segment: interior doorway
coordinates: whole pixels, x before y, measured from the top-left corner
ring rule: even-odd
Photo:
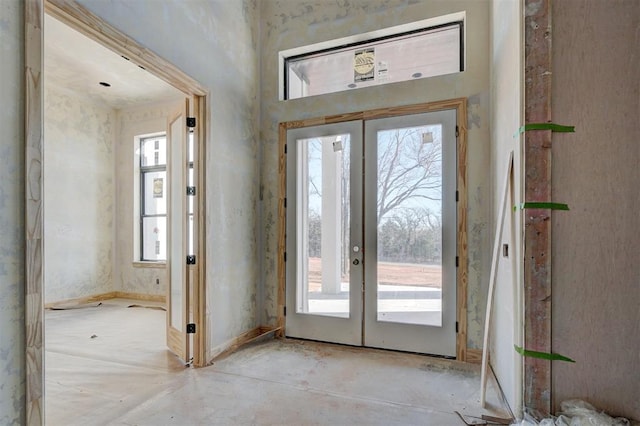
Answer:
[[[458,233],[465,214],[459,210],[460,197],[464,197],[464,145],[460,140],[460,124],[464,119],[455,107],[432,110],[424,106],[408,112],[380,115],[365,112],[362,119],[302,127],[299,123],[286,130],[286,217],[286,307],[283,311],[287,336],[353,345],[391,349],[459,358],[458,334],[460,330],[460,297],[466,297],[460,256],[464,256],[464,233]]]
[[[180,213],[170,213],[169,220],[174,219],[175,224],[169,232],[180,250],[167,258],[167,270],[170,274],[172,264],[181,265],[174,272],[174,279],[167,288],[165,303],[179,313],[181,322],[178,334],[186,350],[181,351],[173,347],[169,339],[163,343],[166,354],[175,353],[185,363],[192,363],[196,366],[204,365],[206,343],[204,261],[204,241],[197,236],[204,231],[204,191],[195,188],[204,189],[204,147],[206,116],[207,90],[172,64],[168,63],[89,12],[77,3],[54,0],[37,1],[24,11],[27,33],[25,48],[27,52],[26,71],[28,76],[37,76],[28,80],[26,121],[27,131],[28,159],[26,221],[29,230],[27,285],[27,359],[27,423],[38,424],[44,420],[44,308],[45,281],[44,277],[45,217],[42,213],[45,195],[51,197],[52,186],[48,186],[42,163],[46,143],[44,136],[44,78],[40,78],[45,72],[43,60],[45,15],[56,19],[112,52],[118,59],[130,62],[132,66],[162,80],[188,100],[188,107],[181,109],[181,137],[175,139],[180,145],[179,164],[174,164],[173,176],[180,179],[167,178],[167,182],[174,181],[174,186],[180,185],[179,193],[174,187],[173,202],[180,205]],[[97,296],[110,300],[121,296],[117,291]],[[84,210],[91,214],[100,208],[85,202]],[[76,180],[79,194],[84,183],[81,173]],[[160,324],[164,335],[174,323]],[[92,297],[78,297],[74,302],[84,303]],[[77,82],[82,75],[68,77],[69,82]],[[78,262],[69,262],[69,268],[78,268]],[[73,168],[75,163],[68,161],[63,167]],[[165,185],[166,191],[170,195],[170,185]],[[192,144],[187,147],[186,140],[193,140]],[[39,189],[47,188],[47,195]],[[180,295],[172,302],[172,295]],[[118,174],[114,167],[110,172]],[[153,306],[158,303],[142,303]],[[97,69],[105,64],[96,64]],[[74,51],[67,45],[66,50]]]

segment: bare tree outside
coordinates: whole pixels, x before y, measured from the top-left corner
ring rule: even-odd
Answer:
[[[424,127],[419,128],[397,129],[384,132],[378,138],[378,199],[377,203],[378,223],[390,212],[395,209],[407,206],[407,202],[418,199],[425,199],[435,201],[441,201],[441,132],[431,131],[425,131]]]
[[[379,132],[377,141],[378,159],[378,182],[377,205],[379,252],[379,260],[392,262],[407,261],[418,263],[439,263],[441,259],[441,213],[440,209],[442,177],[441,126],[422,126]],[[342,137],[341,197],[342,275],[346,278],[350,264],[350,139]],[[317,200],[310,205],[309,226],[309,257],[320,257],[321,237],[321,214],[318,206],[322,198],[321,175],[311,173],[309,177],[309,196]],[[321,164],[322,160],[321,139],[317,138],[309,143],[309,156],[311,161]]]
[[[440,126],[402,128],[379,132],[377,140],[378,154],[377,180],[378,184],[377,205],[378,229],[378,258],[380,262],[431,263],[439,263],[441,259],[441,205],[442,167],[441,130]]]

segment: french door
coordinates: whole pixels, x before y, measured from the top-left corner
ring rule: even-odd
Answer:
[[[286,287],[286,335],[292,337],[449,356],[456,356],[456,109],[433,112],[291,129],[287,131]]]

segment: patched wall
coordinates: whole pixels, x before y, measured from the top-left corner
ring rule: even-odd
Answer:
[[[45,84],[44,109],[44,196],[44,291],[45,303],[105,293],[113,291],[114,223],[115,195],[114,190],[114,161],[115,111],[110,108],[88,102],[79,96]]]
[[[207,215],[206,219],[207,263],[206,271],[209,356],[232,342],[235,337],[258,325],[256,291],[259,280],[258,242],[260,221],[258,199],[260,182],[258,153],[259,99],[259,35],[258,8],[255,1],[208,1],[154,2],[151,8],[148,2],[123,0],[104,2],[81,0],[81,4],[132,38],[178,67],[210,90],[206,148],[206,171]]]
[[[264,324],[275,324],[277,313],[277,266],[278,128],[280,122],[379,108],[428,102],[461,97],[468,97],[468,269],[468,344],[472,349],[481,347],[489,268],[491,257],[489,240],[492,232],[488,229],[491,191],[490,184],[489,97],[489,1],[433,1],[409,2],[402,0],[356,0],[348,2],[334,2],[299,0],[266,0],[261,3],[262,50],[261,81],[262,182],[264,187],[262,222],[264,231],[261,254],[263,277],[262,289],[264,302],[260,314]],[[466,10],[466,70],[461,73],[286,101],[278,101],[278,52],[284,50],[448,14]]]
[[[491,365],[509,405],[517,416],[522,413],[522,370],[523,358],[514,350],[514,344],[522,346],[523,317],[522,312],[522,267],[523,263],[522,242],[522,211],[514,211],[512,207],[521,201],[523,181],[521,136],[514,137],[522,123],[523,109],[523,85],[522,58],[523,48],[522,29],[524,17],[521,3],[509,0],[493,0],[492,5],[492,19],[491,23],[492,39],[491,94],[491,135],[492,187],[493,197],[490,236],[493,245],[499,217],[510,150],[514,153],[513,177],[508,198],[503,212],[504,218],[497,262],[489,348]],[[506,257],[502,249],[505,243],[508,247]]]

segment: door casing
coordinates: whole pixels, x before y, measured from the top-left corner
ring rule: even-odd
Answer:
[[[467,204],[467,125],[466,98],[457,98],[449,100],[349,113],[304,120],[285,122],[279,124],[279,184],[278,217],[278,307],[277,319],[278,335],[284,338],[286,299],[286,205],[285,201],[287,189],[287,130],[291,129],[358,120],[366,120],[432,112],[446,110],[456,110],[457,120],[456,126],[457,138],[457,187],[458,193],[457,214],[458,218],[456,240],[458,261],[459,265],[456,271],[456,291],[457,295],[456,314],[457,327],[458,331],[456,338],[456,360],[467,361],[467,282],[468,278],[467,251],[467,218],[466,214]]]

